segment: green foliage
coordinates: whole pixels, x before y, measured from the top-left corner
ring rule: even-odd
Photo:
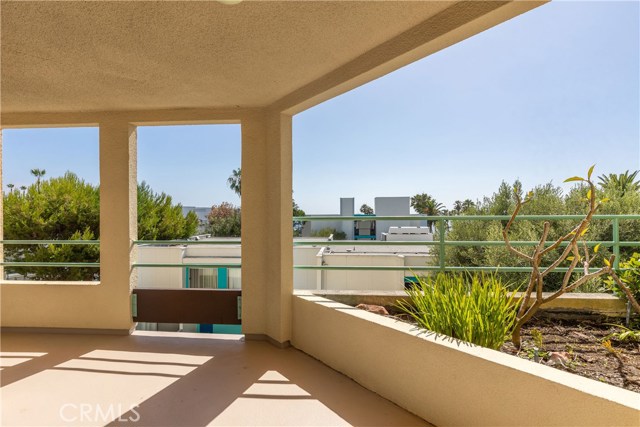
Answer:
[[[584,214],[587,209],[587,185],[576,179],[577,184],[565,196],[560,188],[548,183],[533,188],[533,195],[521,210],[521,215],[547,215]],[[446,265],[473,266],[529,266],[524,260],[512,254],[504,246],[478,247],[455,246],[447,248],[445,255]],[[451,221],[451,229],[447,235],[447,240],[458,241],[502,241],[502,229],[506,221]],[[511,186],[503,181],[492,197],[486,197],[475,206],[465,211],[464,215],[510,215],[515,207],[514,187],[518,188],[522,195],[522,184],[516,180]],[[610,199],[599,207],[597,214],[637,214],[640,210],[640,192],[627,191],[624,195],[605,189],[598,189],[596,193],[597,200]],[[513,241],[538,241],[542,232],[543,222],[518,220],[512,225],[509,238]],[[586,240],[601,241],[613,241],[612,224],[610,220],[592,220],[589,230],[585,236]],[[620,239],[626,241],[636,241],[640,233],[640,220],[620,220]],[[575,221],[550,221],[549,240],[554,240],[571,230]],[[551,291],[559,288],[562,278],[562,273],[552,273],[545,279],[545,291]],[[519,285],[527,283],[529,275],[525,273],[499,273],[500,276]],[[561,251],[557,250],[545,256],[542,265],[546,265],[557,258]],[[611,248],[603,245],[598,254],[606,259],[611,255]],[[631,256],[634,248],[622,247],[621,254],[622,258]],[[596,281],[589,285],[594,289],[602,288],[600,284]],[[437,257],[441,256],[436,245],[433,250]],[[526,253],[530,248],[522,248]]]
[[[63,176],[42,181],[45,170],[35,169],[32,171],[38,180],[22,191],[14,191],[4,196],[4,238],[9,240],[99,240],[100,224],[99,188],[83,181],[70,171]],[[180,205],[173,205],[170,197],[164,194],[156,194],[143,182],[138,188],[138,235],[140,239],[167,239],[184,238],[194,234],[198,223],[197,215],[190,213],[185,219]],[[5,257],[8,261],[25,262],[99,262],[99,247],[95,245],[4,245]],[[5,269],[25,275],[34,280],[96,280],[99,275],[99,268],[30,267],[12,268]]]
[[[219,205],[213,205],[208,216],[209,224],[207,228],[208,232],[217,237],[239,237],[241,234],[241,215],[240,208],[233,205],[227,202],[223,202]]]
[[[516,314],[520,300],[515,298],[515,293],[510,293],[497,276],[484,274],[451,274],[441,273],[433,277],[416,276],[417,283],[406,290],[411,302],[398,301],[398,308],[409,315],[422,327],[431,331],[493,349],[499,349],[511,332],[515,322]]]
[[[626,285],[637,300],[640,300],[640,253],[636,252],[627,260],[619,263],[619,266],[621,270],[618,275],[622,282]],[[626,298],[626,296],[615,281],[611,278],[606,278],[605,282],[610,289],[618,296],[622,298]]]
[[[543,336],[541,331],[535,328],[530,331],[535,346],[539,349],[545,349]]]
[[[369,215],[373,215],[374,213],[374,212],[373,208],[366,204],[364,204],[360,207],[360,211],[362,214]]]
[[[636,180],[636,178],[640,170],[630,173],[628,170],[620,174],[612,174],[604,175],[599,177],[599,185],[604,189],[608,191],[617,193],[622,196],[629,192],[640,192],[640,181]]]
[[[635,342],[640,343],[640,330],[628,328],[622,325],[614,324],[610,326],[615,326],[618,330],[608,335],[603,339],[606,341],[612,339],[619,342]]]
[[[450,213],[453,215],[469,214],[471,212],[475,209],[476,205],[471,199],[465,199],[464,201],[456,200]]]
[[[338,231],[334,228],[327,227],[313,232],[311,234],[312,237],[329,237],[333,234],[333,240],[345,240],[346,238],[346,233],[342,231]]]
[[[241,168],[237,168],[232,171],[232,173],[227,180],[227,183],[230,189],[234,191],[240,198],[241,194]]]
[[[8,240],[93,240],[99,235],[99,192],[97,188],[85,182],[72,173],[67,172],[64,176],[43,181],[29,186],[25,192],[13,192],[4,196],[4,238]],[[6,245],[4,249],[7,261],[26,262],[97,262],[99,258],[98,246],[78,245]],[[15,268],[11,267],[6,269],[27,276],[35,280],[94,280],[98,274],[98,268],[45,268],[35,267]]]
[[[199,221],[197,215],[193,212],[189,212],[185,218],[182,213],[182,208],[180,204],[173,205],[172,198],[164,193],[154,193],[152,189],[143,181],[138,187],[138,238],[141,240],[166,240],[186,238],[196,233]]]
[[[293,221],[293,236],[298,237],[302,235],[302,230],[304,226],[305,222],[303,221]],[[306,215],[305,211],[300,208],[293,199],[293,208],[292,217],[301,217]]]
[[[443,204],[438,202],[431,196],[426,193],[421,193],[411,197],[410,202],[412,208],[419,214],[431,216],[435,216],[439,215],[443,212],[444,208]],[[427,225],[432,233],[434,221],[428,219]]]

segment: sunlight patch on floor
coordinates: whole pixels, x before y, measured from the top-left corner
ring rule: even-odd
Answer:
[[[350,424],[305,390],[290,381],[277,371],[267,371],[238,398],[210,423],[209,426],[327,426],[349,426]]]
[[[140,417],[135,408],[149,398],[212,359],[212,357],[175,354],[125,351],[96,350],[10,384],[2,388],[2,425],[20,426],[25,425],[69,426],[80,425],[104,425],[123,416],[125,420],[133,423]]]

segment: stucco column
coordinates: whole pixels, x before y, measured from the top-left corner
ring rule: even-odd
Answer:
[[[104,301],[104,309],[113,311],[112,315],[131,327],[132,323],[130,304],[130,294],[137,281],[136,272],[131,266],[136,256],[133,242],[137,237],[137,128],[126,122],[110,121],[100,123],[100,257],[101,288],[108,301]]]
[[[242,121],[242,330],[248,339],[267,338],[276,343],[287,344],[291,337],[291,306],[293,287],[292,204],[292,116],[268,111],[262,111],[245,117]]]

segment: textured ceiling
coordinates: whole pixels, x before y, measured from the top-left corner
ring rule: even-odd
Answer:
[[[160,109],[198,107],[251,107],[268,105],[420,23],[450,6],[451,2],[295,1],[281,2],[247,1],[231,6],[215,2],[3,2],[1,6],[1,82],[3,112],[49,112]]]

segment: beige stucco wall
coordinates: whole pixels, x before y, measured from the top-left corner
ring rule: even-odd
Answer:
[[[292,176],[292,116],[269,111],[264,111],[246,116],[242,121],[242,276],[243,284],[242,329],[250,337],[267,336],[279,343],[290,341],[291,329],[291,299],[293,288]]]
[[[131,266],[135,256],[135,248],[132,242],[137,236],[136,174],[137,135],[135,127],[121,121],[106,121],[100,124],[100,220],[101,280],[99,284],[71,285],[57,282],[24,284],[6,283],[0,284],[1,300],[1,310],[0,324],[5,327],[64,328],[82,328],[127,332],[133,327],[130,302],[130,294],[136,280],[136,272]]]
[[[256,55],[236,55],[241,61],[236,70],[255,73],[238,85],[237,73],[225,68],[222,73],[207,67],[209,87],[181,62],[153,63],[157,66],[170,65],[159,85],[158,73],[148,73],[147,50],[135,56],[128,49],[128,27],[117,37],[102,37],[100,54],[90,62],[86,53],[72,43],[58,43],[53,51],[69,62],[58,68],[41,55],[23,55],[21,50],[7,50],[23,57],[2,73],[4,84],[6,71],[15,78],[6,86],[16,90],[3,98],[2,124],[14,127],[100,125],[101,229],[101,283],[97,285],[71,286],[60,284],[1,285],[1,325],[58,328],[88,328],[128,330],[131,326],[130,289],[136,282],[136,271],[130,265],[135,258],[136,210],[136,138],[134,125],[242,122],[243,214],[243,331],[250,336],[267,336],[282,344],[291,338],[293,275],[292,269],[291,140],[291,114],[295,114],[540,5],[540,2],[458,2],[440,12],[442,5],[413,5],[433,9],[434,15],[403,26],[402,22],[416,15],[390,21],[390,27],[371,33],[354,32],[367,46],[344,42],[342,34],[337,39],[346,56],[322,55],[323,49],[287,49],[288,43],[272,43],[280,53],[275,57],[267,53],[269,67],[264,67],[253,44],[259,39],[262,46],[268,46],[280,32],[269,30],[255,34],[246,32],[229,47],[235,52],[252,52]],[[52,22],[50,14],[37,10],[18,13],[8,34],[3,26],[3,40],[21,45],[28,44],[27,51],[52,52],[51,37],[74,40],[73,32],[57,31],[60,21],[66,29],[83,30],[90,39],[104,28],[113,30],[110,19],[103,20],[90,8],[84,7]],[[167,59],[178,47],[158,42],[158,26],[147,26],[140,31],[152,31],[151,38]],[[308,12],[300,1],[301,15],[319,35],[327,27]],[[40,23],[53,32],[28,32],[28,26]],[[28,75],[41,83],[43,78],[52,84],[30,85],[21,79]],[[185,26],[195,40],[201,40],[202,32]],[[319,71],[317,58],[307,58],[311,52],[326,60]],[[253,100],[243,100],[241,94],[265,94]],[[257,15],[256,28],[272,22]],[[105,73],[104,66],[117,65],[118,71]],[[20,70],[27,57],[29,74]],[[90,20],[75,20],[85,12]],[[79,92],[87,103],[77,103]],[[349,7],[382,7],[361,4]],[[389,14],[378,14],[383,23]],[[317,42],[331,39],[313,36]],[[233,86],[240,91],[226,93]],[[229,40],[224,31],[220,40]],[[21,9],[17,2],[10,9]]]
[[[635,393],[491,350],[456,342],[438,337],[421,335],[410,325],[370,313],[307,293],[297,292],[293,299],[293,322],[292,345],[357,381],[364,386],[436,425],[493,426],[588,426],[596,425],[637,426],[640,421],[640,397]]]

